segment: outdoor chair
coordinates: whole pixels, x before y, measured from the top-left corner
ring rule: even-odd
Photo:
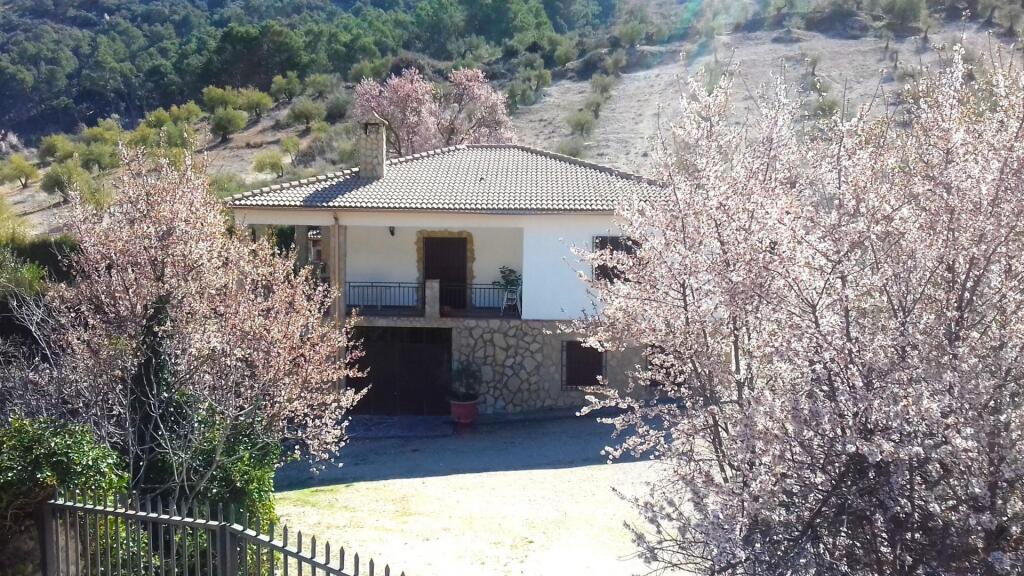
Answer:
[[[513,288],[507,288],[505,291],[503,301],[501,307],[500,315],[503,316],[506,309],[514,306],[517,312],[521,314],[520,297],[520,287],[515,287]]]

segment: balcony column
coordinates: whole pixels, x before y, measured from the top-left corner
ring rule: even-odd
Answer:
[[[343,323],[347,312],[345,288],[346,278],[346,252],[347,226],[341,225],[336,215],[332,227],[331,225],[329,263],[331,283],[336,293],[336,299],[334,305],[334,316],[336,325],[340,327]]]
[[[424,284],[424,317],[431,319],[436,319],[440,317],[440,280],[436,279],[427,279]]]
[[[294,228],[294,235],[293,242],[296,252],[296,261],[299,266],[306,266],[309,262],[309,241],[308,236],[309,226],[297,225]]]

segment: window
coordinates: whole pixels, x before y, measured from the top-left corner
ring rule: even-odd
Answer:
[[[616,236],[598,236],[594,238],[594,250],[604,250],[609,249],[613,252],[619,252],[631,255],[635,253],[636,249],[635,243],[630,239],[626,237]],[[613,267],[605,265],[597,265],[594,269],[594,278],[598,280],[613,281],[621,279],[622,273]]]
[[[604,352],[584,346],[579,341],[564,341],[562,345],[562,389],[577,389],[592,386],[599,385],[597,378],[604,375],[605,363],[605,356]]]

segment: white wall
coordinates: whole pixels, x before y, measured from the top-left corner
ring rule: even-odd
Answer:
[[[524,228],[523,261],[523,319],[562,320],[581,317],[583,311],[594,312],[593,300],[577,273],[583,271],[588,277],[592,272],[589,264],[579,261],[570,249],[574,246],[589,249],[595,236],[615,234],[615,227],[610,216],[568,215],[560,216],[533,216]]]
[[[564,320],[579,317],[582,311],[592,311],[592,299],[576,273],[580,270],[589,275],[590,267],[579,262],[570,250],[572,246],[590,248],[594,236],[616,234],[611,214],[475,214],[471,213],[338,211],[311,209],[238,209],[235,216],[240,224],[331,225],[336,216],[340,224],[347,226],[348,250],[347,281],[417,281],[415,242],[416,230],[465,230],[474,233],[476,263],[474,283],[486,283],[497,278],[497,268],[504,263],[523,272],[523,319]],[[387,226],[396,226],[396,237],[389,237]]]
[[[395,227],[395,235],[391,236],[387,226],[351,226],[347,227],[346,276],[347,282],[417,282],[419,275],[416,245],[417,232],[421,230],[467,232],[472,235],[474,251],[473,283],[487,284],[499,279],[499,267],[508,266],[522,272],[523,266],[523,232],[521,228],[484,228],[449,226],[437,228],[427,226],[419,227]]]

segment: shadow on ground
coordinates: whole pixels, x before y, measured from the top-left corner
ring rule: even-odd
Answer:
[[[561,414],[532,419],[482,422],[468,428],[456,428],[445,418],[393,418],[389,419],[355,418],[350,429],[352,438],[341,454],[342,467],[329,466],[315,476],[306,464],[298,463],[282,467],[275,479],[275,488],[279,491],[329,485],[393,479],[420,478],[459,474],[505,471],[566,468],[606,463],[601,450],[612,442],[610,426],[596,422],[593,416],[578,417]]]

